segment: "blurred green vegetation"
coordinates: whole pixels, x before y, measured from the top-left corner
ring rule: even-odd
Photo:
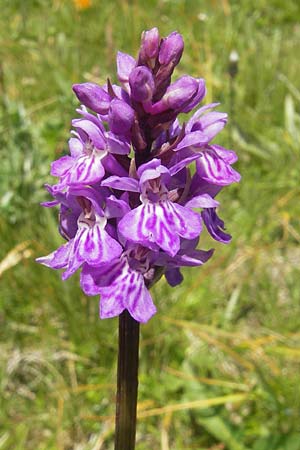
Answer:
[[[207,79],[208,100],[221,101],[220,110],[230,112],[231,120],[218,142],[237,151],[242,182],[223,191],[220,196],[222,206],[220,212],[233,236],[230,246],[216,245],[215,257],[202,268],[185,271],[185,282],[174,290],[161,281],[152,290],[159,312],[142,330],[140,362],[139,411],[137,450],[157,449],[166,450],[300,450],[300,397],[299,380],[300,358],[300,284],[299,280],[300,246],[299,158],[300,152],[300,3],[295,0],[242,0],[150,0],[73,2],[69,0],[0,0],[0,152],[0,228],[1,238],[0,261],[0,450],[108,450],[113,448],[113,425],[117,340],[117,320],[100,321],[98,317],[98,298],[85,298],[78,287],[78,277],[62,283],[58,273],[37,265],[33,258],[49,253],[62,242],[57,232],[56,212],[42,209],[38,202],[47,197],[42,187],[49,180],[49,164],[66,150],[71,118],[77,105],[71,89],[72,83],[91,81],[103,83],[107,76],[115,78],[115,56],[118,49],[136,55],[141,30],[157,26],[163,36],[176,29],[185,36],[186,51],[176,74],[188,73]],[[231,84],[228,72],[229,54],[233,49],[239,53],[239,71]],[[202,244],[206,248],[214,244],[205,236]]]

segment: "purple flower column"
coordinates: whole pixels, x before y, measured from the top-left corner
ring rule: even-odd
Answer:
[[[202,106],[185,122],[177,120],[179,115],[191,112],[206,96],[205,80],[184,75],[171,83],[173,73],[182,56],[184,45],[181,34],[174,32],[162,39],[157,28],[143,32],[138,58],[119,52],[117,58],[117,71],[121,87],[108,81],[104,86],[88,83],[74,85],[73,89],[82,106],[77,111],[82,118],[72,120],[73,131],[69,144],[70,154],[62,157],[52,163],[51,174],[59,178],[57,184],[46,188],[54,199],[43,204],[47,207],[60,206],[59,219],[59,232],[68,241],[49,255],[37,259],[39,263],[54,269],[64,269],[63,280],[73,275],[77,270],[81,271],[80,285],[86,295],[100,295],[100,319],[119,316],[119,342],[115,450],[135,450],[135,440],[138,379],[139,323],[146,323],[157,311],[150,294],[150,287],[163,275],[171,286],[179,285],[184,280],[179,268],[185,266],[201,266],[213,255],[213,249],[206,251],[197,248],[204,226],[214,239],[227,245],[232,237],[225,230],[225,224],[216,212],[220,204],[215,198],[224,187],[240,180],[240,176],[231,166],[237,159],[235,153],[211,142],[227,123],[227,114],[215,111],[216,103]]]

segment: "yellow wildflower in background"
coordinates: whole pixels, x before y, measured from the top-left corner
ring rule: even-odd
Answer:
[[[92,4],[91,0],[73,0],[75,7],[79,10],[86,9],[92,6]]]

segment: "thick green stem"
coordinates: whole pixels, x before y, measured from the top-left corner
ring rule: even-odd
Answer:
[[[134,450],[135,446],[137,397],[138,389],[138,364],[139,342],[139,323],[133,319],[126,310],[119,316],[119,342],[117,388],[116,411],[115,449],[116,450]]]

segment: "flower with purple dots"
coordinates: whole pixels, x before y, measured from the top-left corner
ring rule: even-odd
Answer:
[[[188,113],[197,107],[206,95],[205,80],[184,75],[172,82],[172,75],[182,56],[184,45],[182,36],[175,31],[165,38],[161,38],[156,27],[143,33],[138,58],[119,51],[117,58],[117,72],[120,85],[112,85],[109,80],[103,87],[93,83],[75,84],[73,89],[82,106],[77,111],[80,116],[72,121],[73,131],[69,143],[70,154],[52,162],[51,175],[58,177],[58,183],[46,187],[53,200],[42,204],[47,207],[59,206],[59,231],[67,242],[49,255],[36,260],[53,269],[64,269],[62,276],[65,280],[81,268],[80,286],[87,295],[100,295],[100,318],[119,316],[126,309],[137,322],[147,322],[156,311],[149,289],[163,274],[171,287],[183,282],[180,267],[202,265],[212,256],[213,250],[204,251],[197,248],[204,225],[215,240],[228,244],[231,238],[216,211],[220,203],[215,198],[223,187],[240,180],[240,175],[231,166],[238,159],[235,153],[214,143],[214,138],[226,126],[227,114],[216,111],[217,103],[202,106],[186,121],[178,115]]]

